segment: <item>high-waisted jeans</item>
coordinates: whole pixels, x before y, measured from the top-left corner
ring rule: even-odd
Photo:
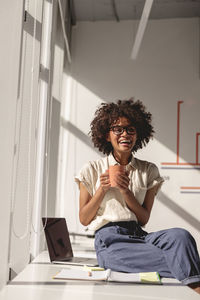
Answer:
[[[136,222],[131,221],[129,222],[113,222],[107,224],[95,232],[95,246],[98,262],[101,267],[108,268],[116,271],[137,273],[138,272],[158,272],[163,277],[169,277],[176,278],[184,284],[189,284],[197,282],[200,282],[200,260],[195,240],[187,230],[179,228],[175,228],[149,233],[145,232]]]

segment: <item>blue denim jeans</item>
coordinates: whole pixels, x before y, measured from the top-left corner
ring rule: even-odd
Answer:
[[[167,277],[176,278],[184,284],[189,284],[197,282],[200,282],[200,260],[195,240],[188,231],[180,228],[175,228],[149,233],[145,232],[136,222],[133,221],[129,222],[117,222],[109,223],[95,232],[95,248],[99,265],[107,269],[109,268],[116,271],[137,273],[138,272],[159,272],[160,276]]]

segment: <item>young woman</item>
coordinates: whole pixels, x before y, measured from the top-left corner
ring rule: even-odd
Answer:
[[[76,179],[80,189],[80,222],[84,225],[95,231],[95,246],[98,262],[101,267],[124,272],[146,272],[157,271],[162,277],[173,277],[190,286],[200,293],[200,260],[195,241],[188,231],[180,228],[175,228],[149,233],[141,229],[149,220],[155,196],[163,182],[158,170],[155,164],[135,158],[133,154],[148,143],[154,132],[151,122],[151,114],[147,112],[142,102],[130,99],[113,103],[103,103],[97,110],[91,125],[91,136],[94,146],[107,156],[95,161],[91,161],[82,168]],[[116,164],[125,166],[125,172],[119,172],[116,176],[116,187],[111,187],[109,175],[109,167]]]

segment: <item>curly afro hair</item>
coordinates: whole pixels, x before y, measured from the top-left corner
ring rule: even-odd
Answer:
[[[153,127],[151,124],[152,116],[150,112],[146,112],[146,108],[145,107],[140,100],[134,101],[132,97],[131,99],[127,100],[119,100],[115,103],[102,103],[95,113],[95,117],[94,118],[90,125],[91,130],[89,134],[95,147],[101,152],[105,154],[109,155],[113,150],[112,144],[106,139],[112,125],[121,117],[126,117],[130,122],[136,129],[137,135],[137,140],[131,152],[135,152],[140,149],[148,143],[154,132]]]

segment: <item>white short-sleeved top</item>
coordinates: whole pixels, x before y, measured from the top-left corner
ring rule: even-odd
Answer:
[[[98,229],[106,224],[110,222],[127,221],[137,221],[137,217],[128,207],[121,193],[117,188],[111,187],[106,193],[103,199],[95,217],[91,222],[88,227],[88,229],[94,231]],[[134,158],[133,155],[130,163],[126,167],[127,172],[128,170],[130,181],[129,188],[133,193],[138,202],[142,205],[144,201],[145,195],[147,190],[157,185],[158,187],[157,191],[159,190],[164,180],[160,176],[159,171],[156,165],[152,163]],[[79,173],[75,178],[75,180],[78,184],[83,183],[87,189],[90,195],[93,196],[100,185],[100,175],[103,173],[112,165],[118,164],[118,163],[111,153],[109,156],[99,159],[95,161],[91,161],[83,166]]]

